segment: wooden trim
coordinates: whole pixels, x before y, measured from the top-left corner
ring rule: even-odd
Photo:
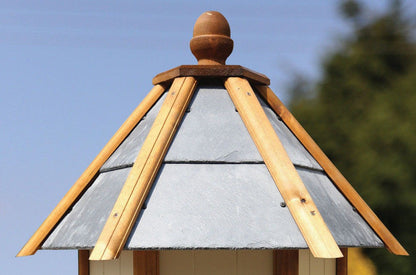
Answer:
[[[266,76],[238,65],[183,65],[159,74],[154,77],[152,81],[154,85],[162,83],[167,83],[171,82],[174,78],[179,77],[187,76],[200,77],[216,78],[227,77],[243,77],[248,79],[253,82],[258,84],[269,85],[271,80]]]
[[[88,275],[90,274],[89,269],[89,250],[78,250],[78,274],[81,275]]]
[[[96,244],[90,256],[90,260],[108,260],[117,258],[123,247],[127,239],[149,191],[164,157],[176,132],[178,126],[189,103],[196,85],[196,80],[191,77],[182,77],[175,80],[167,95],[165,100],[146,138],[134,164],[115,204]]]
[[[73,204],[95,176],[101,167],[137,124],[163,93],[165,89],[160,85],[156,85],[143,100],[122,125],[101,151],[70,189],[58,204],[16,256],[26,256],[35,254],[45,239],[59,221]]]
[[[336,275],[348,275],[348,248],[341,248],[341,251],[345,257],[336,259]]]
[[[273,253],[273,275],[299,275],[299,250],[274,250]]]
[[[333,258],[342,257],[342,254],[316,206],[292,163],[266,115],[250,85],[246,79],[234,77],[230,77],[225,81],[225,86],[230,96],[268,169],[273,179],[310,249],[315,257],[324,258]]]
[[[407,251],[402,246],[361,197],[320,148],[280,100],[268,86],[256,86],[256,88],[264,99],[281,118],[286,125],[315,159],[321,166],[337,187],[353,206],[357,209],[360,214],[372,228],[384,243],[389,251],[398,255],[408,255]]]
[[[159,275],[159,251],[133,251],[133,275]]]

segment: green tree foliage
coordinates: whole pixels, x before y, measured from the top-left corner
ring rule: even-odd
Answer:
[[[307,130],[402,244],[412,255],[408,257],[395,256],[383,249],[369,249],[365,251],[377,266],[378,274],[414,274],[416,267],[416,182],[416,42],[412,36],[409,22],[405,18],[396,0],[389,11],[364,23],[361,6],[356,2],[348,0],[349,4],[341,8],[346,18],[352,21],[353,31],[337,50],[327,56],[323,62],[321,79],[314,85],[306,85],[302,82],[293,84],[292,89],[293,95],[290,106],[295,116]],[[305,91],[305,87],[313,87]]]

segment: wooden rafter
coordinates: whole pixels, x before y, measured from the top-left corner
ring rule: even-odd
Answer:
[[[310,249],[313,255],[320,258],[337,258],[343,256],[311,197],[292,163],[266,115],[249,83],[246,79],[235,77],[230,77],[225,82],[225,86],[244,123],[267,167],[275,183],[287,205]]]
[[[151,186],[178,126],[189,103],[196,85],[196,80],[192,77],[182,77],[175,79],[144,143],[130,172],[110,215],[90,256],[90,260],[108,260],[117,258],[123,248],[143,204],[151,187]]]
[[[315,159],[321,166],[336,186],[348,200],[358,211],[361,215],[381,239],[389,251],[397,255],[408,255],[407,251],[402,246],[371,209],[346,179],[324,153],[300,124],[268,86],[255,86],[259,93],[272,108],[281,118],[286,125]]]
[[[43,242],[62,217],[73,204],[95,176],[101,167],[133,129],[164,92],[164,87],[160,85],[156,85],[143,100],[122,125],[101,151],[79,178],[37,230],[16,256],[26,256],[35,254]]]

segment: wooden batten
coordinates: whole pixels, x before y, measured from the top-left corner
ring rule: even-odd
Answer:
[[[175,79],[144,143],[125,183],[96,244],[90,256],[90,260],[105,260],[116,259],[123,248],[142,206],[145,200],[160,166],[178,126],[189,103],[196,85],[196,80],[192,77],[183,77]]]
[[[397,255],[408,255],[408,253],[402,246],[376,215],[356,191],[325,154],[280,100],[269,87],[261,85],[255,87],[263,98],[280,117],[287,126],[309,152],[321,166],[336,186],[356,209],[381,239],[389,251]]]
[[[297,250],[274,250],[273,253],[273,275],[299,275],[299,251]]]
[[[159,275],[159,252],[157,251],[133,251],[133,275]]]
[[[274,181],[289,209],[294,219],[314,256],[321,258],[337,258],[343,256],[305,186],[302,181],[262,108],[254,92],[246,79],[235,77],[230,77],[225,82],[225,86],[246,127],[266,165]]]
[[[348,275],[348,248],[341,248],[341,250],[344,256],[343,258],[336,259],[336,275]]]
[[[35,254],[47,236],[67,211],[73,204],[95,176],[101,167],[122,142],[159,98],[163,93],[165,89],[162,85],[156,85],[143,100],[122,125],[97,156],[79,178],[37,230],[17,255],[18,256],[26,256]]]
[[[78,275],[88,275],[90,274],[89,265],[89,250],[78,250]]]

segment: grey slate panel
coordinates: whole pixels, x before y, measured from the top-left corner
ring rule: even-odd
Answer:
[[[282,199],[267,169],[264,164],[165,164],[147,205],[136,225],[126,245],[130,248],[239,248],[306,247],[306,244],[288,209],[280,206]]]
[[[324,170],[321,167],[305,148],[274,111],[263,100],[259,95],[258,98],[264,110],[276,133],[280,139],[284,147],[293,163],[300,166],[308,167],[320,170]]]
[[[181,248],[185,249],[208,248],[306,248],[306,244],[287,208],[280,205],[283,200],[228,94],[223,86],[204,85],[197,88],[195,95],[168,152],[143,209],[126,245],[127,249],[160,248]],[[47,238],[41,248],[47,249],[93,248],[123,185],[143,143],[164,100],[164,94],[103,166],[98,177]],[[321,168],[287,127],[263,100],[259,98],[267,116],[315,202],[337,243],[342,246],[378,247],[384,245],[372,230],[333,185]]]
[[[181,248],[185,249],[206,248],[305,248],[306,244],[287,208],[279,206],[283,200],[264,164],[163,164],[146,202],[146,207],[141,213],[126,245],[127,249],[156,248]],[[130,167],[101,174],[43,244],[43,249],[92,248],[98,238],[126,178]],[[364,246],[368,247],[381,246],[381,242],[345,199],[333,186],[323,173],[298,168],[299,174],[307,187],[339,245],[346,246]]]
[[[353,247],[357,246],[362,247],[384,247],[383,243],[370,227],[354,209],[352,206],[338,190],[324,172],[316,171],[312,171],[308,169],[296,168],[299,174],[327,225],[334,237],[337,243],[343,246]]]
[[[264,162],[233,104],[230,97],[225,89],[220,86],[201,86],[196,91],[190,106],[190,112],[186,113],[165,158],[165,162],[174,161],[188,161],[213,162],[217,161],[226,162]]]
[[[165,162],[224,162],[231,163],[264,162],[255,145],[224,87],[204,85],[201,84],[197,89],[190,105],[190,112],[186,113],[182,122],[174,138],[165,158]],[[132,165],[136,158],[146,136],[162,103],[163,97],[132,132],[104,165],[101,169],[111,169],[112,167]],[[265,111],[290,158],[295,165],[321,169],[316,162],[297,139],[268,107],[264,106]]]
[[[124,183],[127,178],[130,168],[126,168],[100,174],[93,183],[86,191],[70,211],[62,220],[45,241],[41,248],[53,249],[66,248],[90,248],[94,246],[121,190]]]
[[[167,92],[165,92],[143,118],[123,142],[103,165],[100,170],[110,169],[115,167],[129,165],[133,163],[137,157],[140,149],[144,142],[161,107],[166,96]]]

